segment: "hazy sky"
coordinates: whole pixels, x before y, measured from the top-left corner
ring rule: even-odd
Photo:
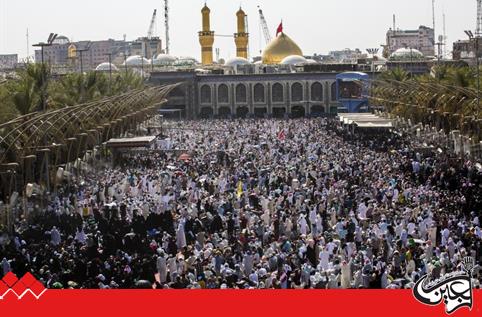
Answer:
[[[377,47],[384,42],[387,29],[392,25],[392,16],[395,12],[397,19],[397,27],[413,29],[421,25],[432,25],[431,0],[243,0],[207,0],[208,5],[211,9],[211,19],[212,29],[218,34],[231,34],[235,32],[236,26],[235,14],[241,4],[248,15],[251,36],[250,45],[251,55],[258,54],[260,49],[260,29],[257,5],[262,6],[272,34],[282,18],[284,22],[285,32],[302,47],[304,54],[323,53],[336,49]],[[154,7],[161,11],[157,23],[157,33],[164,40],[163,0],[81,0],[77,1],[43,0],[0,0],[0,53],[17,53],[24,58],[27,54],[26,29],[30,34],[30,44],[46,40],[50,31],[64,35],[75,41],[80,40],[100,40],[109,38],[122,39],[125,33],[129,40],[146,35]],[[171,54],[200,58],[200,49],[197,34],[201,27],[201,17],[200,12],[205,0],[170,0],[170,14]],[[449,52],[454,40],[465,38],[464,29],[475,29],[476,19],[476,0],[436,0],[437,35],[442,33],[442,13],[445,12]],[[221,57],[232,57],[236,52],[233,38],[217,37],[214,46],[221,49]],[[29,54],[34,54],[31,46]]]

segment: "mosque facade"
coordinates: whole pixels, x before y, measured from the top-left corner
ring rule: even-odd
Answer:
[[[289,113],[294,116],[317,115],[323,115],[329,113],[336,113],[339,105],[336,93],[336,73],[329,72],[323,73],[286,73],[234,75],[199,74],[192,72],[160,72],[151,74],[151,84],[181,83],[183,84],[172,92],[165,109],[181,109],[184,117],[190,119],[216,117],[244,117],[248,116],[265,117],[282,117]]]
[[[225,62],[213,61],[213,47],[216,32],[211,29],[210,17],[211,11],[206,5],[202,9],[202,29],[199,33],[199,41],[201,49],[201,62],[198,69],[182,70],[178,68],[173,71],[155,71],[150,73],[150,81],[153,85],[175,83],[183,83],[172,92],[166,109],[180,109],[185,118],[191,119],[217,117],[264,117],[305,116],[323,115],[337,112],[339,105],[336,94],[336,77],[341,71],[322,71],[312,67],[310,71],[305,71],[306,67],[317,63],[304,57],[302,50],[288,35],[281,31],[265,48],[259,61],[255,63],[248,61],[249,36],[246,26],[246,14],[241,8],[236,12],[237,22],[237,31],[234,35],[234,43],[236,47],[236,57]]]

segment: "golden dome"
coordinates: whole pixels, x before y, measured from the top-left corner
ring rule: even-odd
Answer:
[[[204,13],[210,13],[210,10],[206,3],[205,2],[205,6],[202,8],[201,12]]]
[[[263,52],[262,59],[264,64],[280,64],[284,58],[294,55],[304,56],[299,46],[290,38],[284,33],[280,33],[274,40],[270,42]]]
[[[236,13],[238,17],[239,16],[244,16],[242,17],[246,16],[245,12],[243,11],[241,7],[240,7],[239,11]]]

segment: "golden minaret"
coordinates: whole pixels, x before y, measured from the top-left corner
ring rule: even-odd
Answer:
[[[201,45],[202,51],[202,65],[213,65],[213,51],[214,35],[214,31],[210,31],[210,10],[205,3],[205,5],[201,11],[202,15],[202,31],[199,32],[199,40]]]
[[[237,15],[237,33],[234,34],[236,47],[237,49],[237,57],[248,58],[248,51],[249,35],[246,31],[246,15],[244,11],[240,8],[236,15]]]

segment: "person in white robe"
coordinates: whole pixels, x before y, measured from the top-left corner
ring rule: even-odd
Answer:
[[[161,250],[157,259],[156,264],[157,270],[159,274],[159,281],[161,284],[166,282],[167,278],[167,258],[163,250],[161,248]]]
[[[305,215],[303,214],[302,214],[299,219],[298,222],[300,233],[301,235],[305,235],[305,237],[308,233],[308,227]]]
[[[85,235],[83,228],[79,233],[78,229],[76,232],[75,239],[78,243],[85,244],[86,242],[86,237],[87,239],[86,233]]]
[[[59,232],[55,226],[54,226],[51,231],[51,243],[52,245],[57,246],[61,243],[61,236]]]
[[[176,232],[176,244],[178,248],[178,250],[180,250],[187,246],[185,231],[184,226],[184,221],[180,221]]]
[[[9,261],[4,257],[2,260],[1,264],[3,275],[2,273],[2,277],[4,276],[11,271],[11,266]]]
[[[341,288],[343,289],[347,289],[351,287],[351,269],[350,264],[345,261],[343,261],[341,267]]]

